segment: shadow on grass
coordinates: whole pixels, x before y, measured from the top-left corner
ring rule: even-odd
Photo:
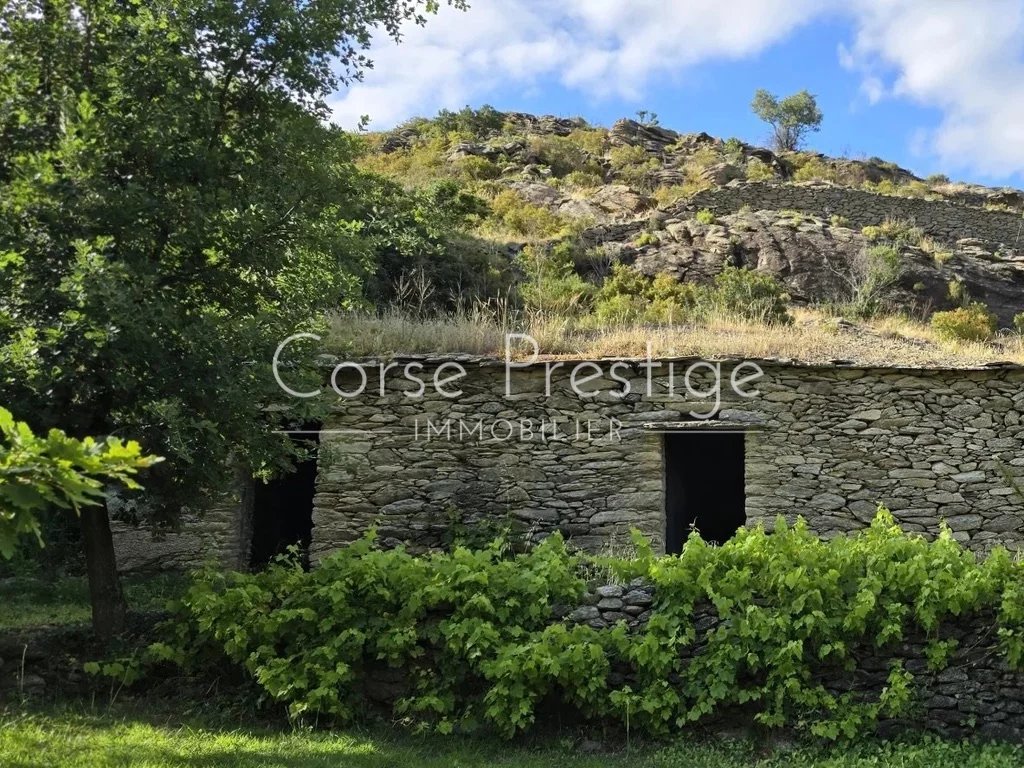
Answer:
[[[510,745],[491,740],[460,737],[419,736],[385,728],[344,732],[288,730],[232,725],[227,717],[205,721],[175,720],[170,713],[147,709],[128,716],[129,703],[107,715],[91,715],[65,708],[4,715],[0,720],[0,754],[5,756],[2,764],[13,768],[119,766],[222,768],[285,766],[292,768],[324,768],[338,766],[357,768],[395,768],[407,766],[438,768],[490,766],[591,768],[633,764],[629,755],[581,755],[573,742],[520,742]]]

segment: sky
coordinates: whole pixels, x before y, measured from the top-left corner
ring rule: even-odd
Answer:
[[[489,104],[501,110],[583,117],[593,124],[608,126],[620,117],[636,117],[637,110],[655,111],[662,126],[682,132],[700,131],[766,145],[769,130],[749,110],[754,91],[760,87],[782,96],[805,88],[815,95],[825,116],[820,133],[810,135],[807,148],[847,158],[882,157],[923,176],[942,172],[957,180],[1024,188],[1024,0],[560,0],[472,0],[465,12],[445,6],[422,27],[406,26],[400,45],[381,35],[369,50],[375,66],[363,79],[331,97],[334,121],[353,129],[362,115],[370,115],[370,129],[385,130],[413,116],[431,116],[441,110]]]

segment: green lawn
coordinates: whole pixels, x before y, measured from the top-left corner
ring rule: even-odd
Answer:
[[[913,743],[864,742],[856,747],[805,747],[777,752],[753,742],[705,741],[687,733],[669,744],[635,745],[627,752],[621,736],[610,737],[604,748],[571,732],[506,743],[490,738],[419,736],[402,729],[378,727],[370,730],[306,731],[255,719],[253,701],[168,701],[155,696],[132,700],[120,699],[112,710],[100,699],[90,702],[70,701],[42,706],[35,702],[0,710],[0,768],[103,768],[110,766],[141,768],[273,767],[306,768],[483,768],[487,766],[581,768],[837,768],[1017,768],[1024,765],[1024,748],[1004,745],[982,745],[931,740]],[[28,579],[0,581],[0,630],[88,622],[89,613],[85,580],[66,579],[44,582]],[[158,610],[183,587],[180,576],[127,579],[126,592],[134,610]]]
[[[613,751],[583,755],[578,740],[568,737],[537,742],[504,743],[463,738],[420,737],[398,730],[315,732],[282,730],[256,725],[226,724],[225,716],[177,718],[168,710],[161,712],[124,703],[113,713],[65,707],[31,712],[9,711],[0,714],[0,764],[6,768],[131,766],[139,768],[243,766],[306,768],[348,767],[355,768],[472,768],[490,766],[517,768],[599,768],[619,766],[634,768],[741,768],[865,768],[872,767],[929,768],[954,765],[958,768],[1016,768],[1024,763],[1024,749],[1007,746],[984,746],[934,741],[906,744],[865,743],[854,748],[806,748],[773,753],[746,742],[700,742],[689,736],[672,745],[653,745],[626,751],[620,745]]]
[[[0,630],[36,627],[44,625],[61,625],[89,623],[91,615],[86,576],[76,577],[63,577],[52,580],[25,577],[0,580]],[[185,583],[184,577],[177,574],[126,577],[122,582],[129,608],[134,611],[151,611],[164,609],[167,601],[180,593]]]

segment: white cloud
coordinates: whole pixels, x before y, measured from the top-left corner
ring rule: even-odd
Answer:
[[[946,168],[972,170],[999,178],[1024,170],[1024,4],[1018,0],[984,0],[980,2],[935,2],[931,0],[863,0],[854,7],[858,28],[850,63],[868,73],[865,80],[881,83],[880,77],[889,74],[891,95],[940,109],[943,116],[938,127],[926,132],[920,148],[926,153],[938,156]]]
[[[343,126],[355,125],[362,114],[369,114],[374,124],[383,128],[411,115],[474,103],[498,86],[528,88],[541,76],[592,95],[640,99],[654,77],[669,77],[694,64],[714,58],[734,58],[754,54],[786,35],[811,17],[811,10],[822,5],[814,0],[736,0],[730,3],[705,0],[639,0],[632,2],[601,0],[569,0],[561,5],[544,0],[475,0],[466,14],[445,7],[423,27],[409,27],[400,45],[378,39],[371,50],[375,65],[362,82],[346,90],[332,102],[335,119]]]
[[[868,75],[864,78],[861,84],[860,90],[867,97],[869,104],[875,104],[885,96],[885,88],[881,79],[877,77]]]
[[[923,152],[939,156],[946,166],[1002,177],[1024,169],[1024,0],[846,0],[563,0],[473,0],[466,14],[445,7],[423,27],[408,28],[400,45],[377,40],[370,53],[376,64],[364,80],[339,94],[332,103],[336,121],[352,127],[362,114],[370,114],[374,127],[386,127],[414,115],[483,102],[493,91],[532,93],[545,82],[554,82],[596,98],[614,97],[635,101],[698,63],[751,56],[788,37],[796,28],[825,14],[844,13],[853,24],[854,40],[838,47],[840,65],[861,75],[861,91],[870,105],[884,98],[908,99],[940,110],[943,118],[921,141]]]

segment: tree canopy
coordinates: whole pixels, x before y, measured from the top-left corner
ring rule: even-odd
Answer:
[[[161,461],[160,457],[144,456],[138,443],[134,441],[123,442],[112,436],[98,442],[90,437],[80,440],[69,437],[61,430],[51,429],[45,437],[35,435],[27,423],[15,421],[11,413],[0,406],[0,558],[12,557],[18,538],[31,535],[43,546],[38,514],[46,508],[53,506],[78,512],[82,507],[101,503],[106,483],[117,483],[129,489],[140,488],[134,478],[137,472]]]
[[[781,151],[791,151],[799,149],[808,132],[818,132],[824,116],[817,105],[815,96],[803,90],[781,99],[764,89],[757,89],[750,108],[758,117],[771,125],[773,133],[772,140],[774,148]]]
[[[373,243],[353,213],[360,191],[353,138],[327,124],[327,94],[364,72],[371,36],[381,31],[397,39],[404,22],[422,23],[434,0],[323,0],[305,4],[284,0],[11,0],[0,11],[0,398],[42,431],[61,426],[72,436],[125,435],[168,460],[147,473],[151,517],[170,521],[183,504],[197,504],[226,481],[232,461],[255,469],[286,464],[291,445],[276,431],[281,417],[265,408],[278,392],[270,368],[274,348],[288,334],[317,329],[327,310],[355,302],[372,267]],[[97,530],[113,566],[105,516]]]

